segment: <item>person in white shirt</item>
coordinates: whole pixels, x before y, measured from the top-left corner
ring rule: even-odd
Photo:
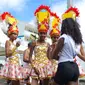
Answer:
[[[79,24],[77,23],[76,18],[79,14],[78,10],[76,9],[78,8],[74,8],[72,7],[70,8],[63,14],[62,19],[63,19],[62,22],[61,31],[61,35],[59,39],[55,49],[53,53],[51,53],[53,58],[58,60],[58,68],[56,74],[54,78],[54,80],[56,83],[56,85],[78,85],[79,70],[78,65],[74,62],[74,58],[76,55],[84,61],[85,61],[85,53],[81,53],[83,54],[77,52],[75,49],[76,49],[76,45],[81,45],[82,41],[83,43],[82,36],[82,35],[79,28]]]

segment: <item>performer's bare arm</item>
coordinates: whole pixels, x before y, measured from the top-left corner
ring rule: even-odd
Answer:
[[[5,49],[6,57],[10,57],[12,54],[12,50],[10,48],[10,42],[7,40],[5,44]]]
[[[29,49],[26,49],[24,52],[23,57],[23,61],[28,63],[29,61]]]
[[[59,53],[62,49],[64,45],[64,38],[60,38],[58,41],[58,42],[55,49],[52,53],[52,58],[56,59],[57,61],[59,58],[58,53],[59,55]]]
[[[80,52],[81,53],[77,54],[79,58],[83,60],[84,62],[85,60],[85,54],[84,49],[82,45],[81,43]]]

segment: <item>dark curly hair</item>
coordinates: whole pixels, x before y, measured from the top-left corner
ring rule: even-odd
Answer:
[[[75,42],[77,44],[81,44],[83,40],[82,41],[82,36],[81,32],[79,28],[80,28],[80,25],[76,22],[78,21],[71,19],[73,18],[68,18],[62,21],[61,32],[61,36],[63,34],[67,34],[71,36]]]

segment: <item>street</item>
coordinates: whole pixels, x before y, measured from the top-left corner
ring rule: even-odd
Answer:
[[[2,79],[0,79],[0,85],[7,85],[6,80]],[[21,82],[20,85],[25,85],[25,84]]]

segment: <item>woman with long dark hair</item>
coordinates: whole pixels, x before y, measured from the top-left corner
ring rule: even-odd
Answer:
[[[82,54],[76,51],[77,46],[82,44],[83,40],[82,39],[82,35],[79,28],[79,24],[77,23],[76,18],[79,14],[79,11],[78,13],[77,8],[74,8],[72,7],[70,8],[63,14],[62,19],[63,19],[61,29],[61,37],[60,37],[56,46],[56,48],[52,55],[52,57],[58,60],[58,68],[56,74],[54,78],[54,82],[55,81],[57,85],[78,85],[78,81],[79,73],[78,65],[74,62],[74,58],[76,55],[84,61],[85,61],[85,53]]]

